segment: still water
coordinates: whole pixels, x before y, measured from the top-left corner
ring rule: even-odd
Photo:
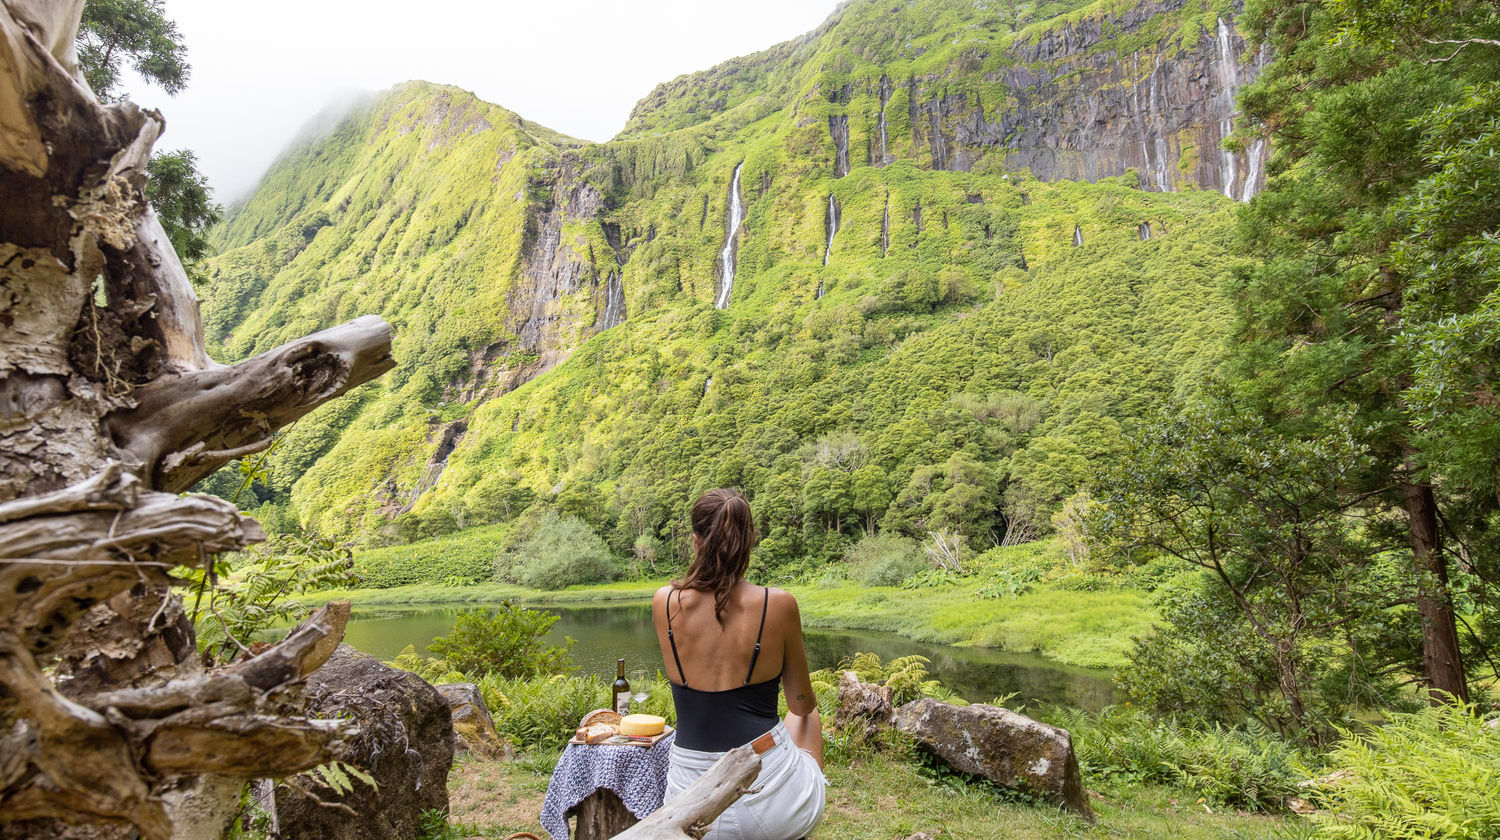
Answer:
[[[1095,711],[1117,699],[1108,673],[1061,665],[1034,654],[1014,654],[989,649],[926,644],[894,635],[854,631],[809,629],[804,633],[811,669],[829,668],[856,652],[875,652],[883,661],[916,653],[930,658],[929,672],[970,702],[985,702],[1015,692],[1011,705],[1054,704]],[[571,652],[581,672],[613,676],[616,658],[626,658],[626,668],[660,669],[662,662],[647,603],[627,605],[593,606],[527,605],[559,615],[549,634],[555,644],[570,636],[575,642]],[[475,605],[408,608],[356,608],[344,639],[357,648],[386,661],[394,658],[406,645],[415,645],[420,653],[436,637],[448,633],[457,614]]]

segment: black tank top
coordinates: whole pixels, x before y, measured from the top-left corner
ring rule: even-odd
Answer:
[[[712,752],[723,752],[748,743],[774,728],[779,721],[778,704],[780,674],[762,683],[750,684],[761,646],[769,595],[768,587],[765,592],[761,621],[744,685],[721,691],[707,691],[690,688],[679,657],[671,625],[671,592],[667,601],[667,633],[676,666],[684,683],[670,682],[677,718],[676,743],[684,748]]]

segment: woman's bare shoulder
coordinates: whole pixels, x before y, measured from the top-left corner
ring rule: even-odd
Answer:
[[[769,601],[773,608],[782,611],[793,613],[798,611],[797,601],[791,593],[779,588],[767,587]]]

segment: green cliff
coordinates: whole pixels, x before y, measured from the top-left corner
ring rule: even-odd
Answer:
[[[618,551],[679,549],[681,513],[702,488],[735,483],[754,496],[767,564],[834,555],[865,526],[913,534],[952,528],[978,547],[1014,528],[1043,532],[1061,502],[1120,447],[1121,429],[1161,396],[1189,387],[1214,360],[1228,318],[1220,295],[1236,197],[1257,185],[1251,152],[1221,152],[1224,92],[1255,71],[1221,3],[1051,3],[1010,19],[977,3],[854,0],[808,36],[660,86],[637,106],[620,138],[599,146],[567,138],[454,88],[413,81],[377,96],[291,148],[218,230],[203,313],[222,357],[239,358],[364,312],[379,312],[395,326],[398,368],[381,383],[306,417],[277,445],[261,500],[324,532],[378,544],[507,520],[536,503],[581,516]],[[744,218],[726,245],[735,200]]]

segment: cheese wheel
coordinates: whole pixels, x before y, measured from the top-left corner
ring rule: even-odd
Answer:
[[[624,717],[619,725],[621,734],[633,737],[650,737],[663,733],[665,726],[665,719],[658,716],[642,714],[632,714]]]

